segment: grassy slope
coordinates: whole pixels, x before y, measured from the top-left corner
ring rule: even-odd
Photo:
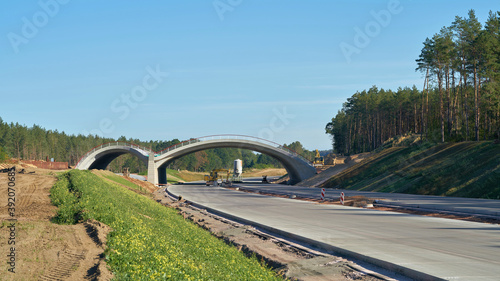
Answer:
[[[199,181],[204,179],[204,175],[210,172],[193,172],[185,170],[178,171],[171,169],[166,169],[167,175],[167,182],[173,184],[174,184],[180,181],[187,182],[195,181]],[[286,169],[268,168],[266,169],[245,169],[243,173],[243,177],[259,177],[263,175],[273,176],[286,174]],[[142,174],[147,174],[146,172]]]
[[[119,184],[121,184],[133,189],[138,190],[143,192],[145,191],[144,188],[141,187],[127,180],[120,176],[113,174],[109,173],[102,173],[101,175],[105,178],[106,178]]]
[[[204,176],[206,173],[193,172],[185,170],[181,170],[179,173],[177,170],[173,170],[167,169],[167,178],[168,180],[168,176],[173,176],[186,182],[194,181],[203,180]]]
[[[111,184],[88,171],[73,170],[61,176],[58,181],[51,190],[51,199],[59,209],[54,221],[61,223],[72,223],[88,219],[95,219],[108,225],[114,230],[108,236],[106,260],[118,280],[279,280],[272,271],[262,267],[256,259],[249,259],[236,249],[225,244],[206,231],[186,220],[173,209],[167,208],[145,197],[117,185]]]
[[[341,173],[323,184],[323,187],[337,187],[346,189],[385,192],[391,192],[462,197],[500,199],[500,145],[489,142],[462,142],[436,145],[436,146],[425,145],[402,148],[391,148],[383,150],[379,153]]]
[[[180,181],[184,181],[177,170],[167,169],[166,168],[167,178],[167,183],[176,183]]]

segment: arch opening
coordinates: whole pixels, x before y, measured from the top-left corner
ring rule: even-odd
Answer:
[[[84,156],[78,163],[76,167],[78,169],[84,170],[87,169],[104,169],[114,160],[120,156],[126,154],[132,155],[137,158],[147,166],[148,166],[148,152],[141,150],[128,146],[109,146],[96,149]]]
[[[166,172],[167,169],[173,169],[171,168],[177,169],[175,165],[173,167],[170,165],[175,163],[175,161],[202,151],[209,150],[207,149],[203,149],[189,154],[178,156],[180,157],[173,158],[163,163],[161,166],[157,167],[159,183],[163,184],[167,183],[167,178],[168,176]],[[221,165],[215,167],[214,169],[222,168],[226,168],[232,172],[233,166],[233,161],[237,159],[243,160],[243,165],[249,161],[245,162],[244,157],[235,157],[231,161],[231,163],[225,162]],[[264,153],[260,153],[263,155],[266,155],[276,160],[277,166],[273,164],[274,166],[269,165],[269,168],[281,169],[285,169],[289,174],[289,172],[279,159]],[[201,168],[193,170],[196,172],[204,172],[209,173],[212,169],[212,167],[208,168],[204,167],[199,167]],[[251,153],[259,151],[245,149]],[[244,169],[250,169],[250,167],[245,167]],[[258,156],[256,158],[251,160],[257,160]],[[227,148],[226,146],[222,148]],[[193,171],[188,169],[186,170]]]
[[[146,164],[148,171],[148,181],[155,184],[166,184],[166,166],[173,161],[183,156],[200,151],[216,148],[234,148],[245,149],[258,152],[273,157],[282,164],[290,177],[289,184],[295,184],[314,175],[316,170],[309,161],[300,155],[278,144],[253,137],[237,135],[220,135],[218,136],[211,136],[189,140],[168,148],[160,152],[156,153],[133,144],[121,142],[113,142],[104,144],[94,148],[82,157],[75,168],[83,170],[90,169],[104,169],[115,159],[121,155],[129,153],[137,157]]]
[[[315,173],[315,169],[307,163],[292,156],[286,154],[274,147],[256,142],[236,140],[226,139],[228,140],[215,140],[199,142],[175,149],[157,158],[156,163],[159,184],[166,184],[166,168],[169,163],[186,155],[200,151],[215,148],[235,148],[246,149],[259,152],[270,156],[278,160],[286,170],[290,178],[289,184],[295,184]]]

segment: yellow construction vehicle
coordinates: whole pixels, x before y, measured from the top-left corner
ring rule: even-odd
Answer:
[[[221,181],[221,183],[224,182],[224,176],[225,178],[225,183],[229,183],[229,175],[230,173],[228,169],[215,169],[211,171],[209,175],[204,175],[204,179],[206,183],[207,187],[213,184],[214,186],[219,184],[219,178]]]
[[[318,150],[319,149],[316,149],[316,153],[315,158],[313,162],[313,166],[323,166],[324,164],[324,159],[320,154]]]

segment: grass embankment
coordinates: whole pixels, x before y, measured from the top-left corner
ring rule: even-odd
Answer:
[[[247,169],[243,170],[243,172],[242,176],[245,177],[261,177],[265,175],[270,176],[282,176],[286,175],[287,171],[283,168],[266,168],[264,169]]]
[[[206,173],[198,172],[193,172],[185,170],[177,171],[178,170],[167,169],[167,182],[171,183],[171,181],[176,181],[174,182],[181,181],[187,182],[203,180]]]
[[[110,173],[101,173],[100,175],[105,178],[112,181],[117,183],[142,192],[145,192],[144,188],[143,188],[140,186],[136,185],[120,176]]]
[[[236,249],[225,244],[206,231],[186,220],[173,209],[167,208],[145,197],[119,186],[107,182],[88,171],[74,170],[60,176],[58,181],[51,190],[51,200],[59,208],[54,221],[63,224],[71,224],[89,219],[94,219],[109,225],[113,230],[107,237],[106,261],[118,280],[279,280],[275,273],[261,266],[258,260],[254,258],[250,259]]]
[[[471,142],[451,143],[436,145],[424,144],[417,146],[388,148],[333,177],[322,185],[322,187],[335,187],[345,189],[384,192],[404,193],[494,199],[500,199],[500,145],[487,141],[483,142]]]
[[[179,171],[171,169],[166,169],[167,177],[167,183],[174,184],[180,182],[188,182],[204,180],[204,175],[209,174],[209,172],[195,172],[184,170]],[[265,169],[245,169],[243,172],[243,177],[260,177],[264,175],[271,176],[282,176],[286,174],[286,170],[282,168],[267,168]],[[148,175],[145,172],[144,175]]]

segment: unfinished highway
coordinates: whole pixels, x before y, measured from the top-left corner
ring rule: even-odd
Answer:
[[[378,265],[415,279],[426,280],[497,280],[500,275],[500,225],[421,216],[334,205],[327,205],[310,202],[246,193],[215,187],[208,187],[201,185],[180,185],[168,187],[169,192],[218,212],[230,215],[289,237],[352,257]]]

